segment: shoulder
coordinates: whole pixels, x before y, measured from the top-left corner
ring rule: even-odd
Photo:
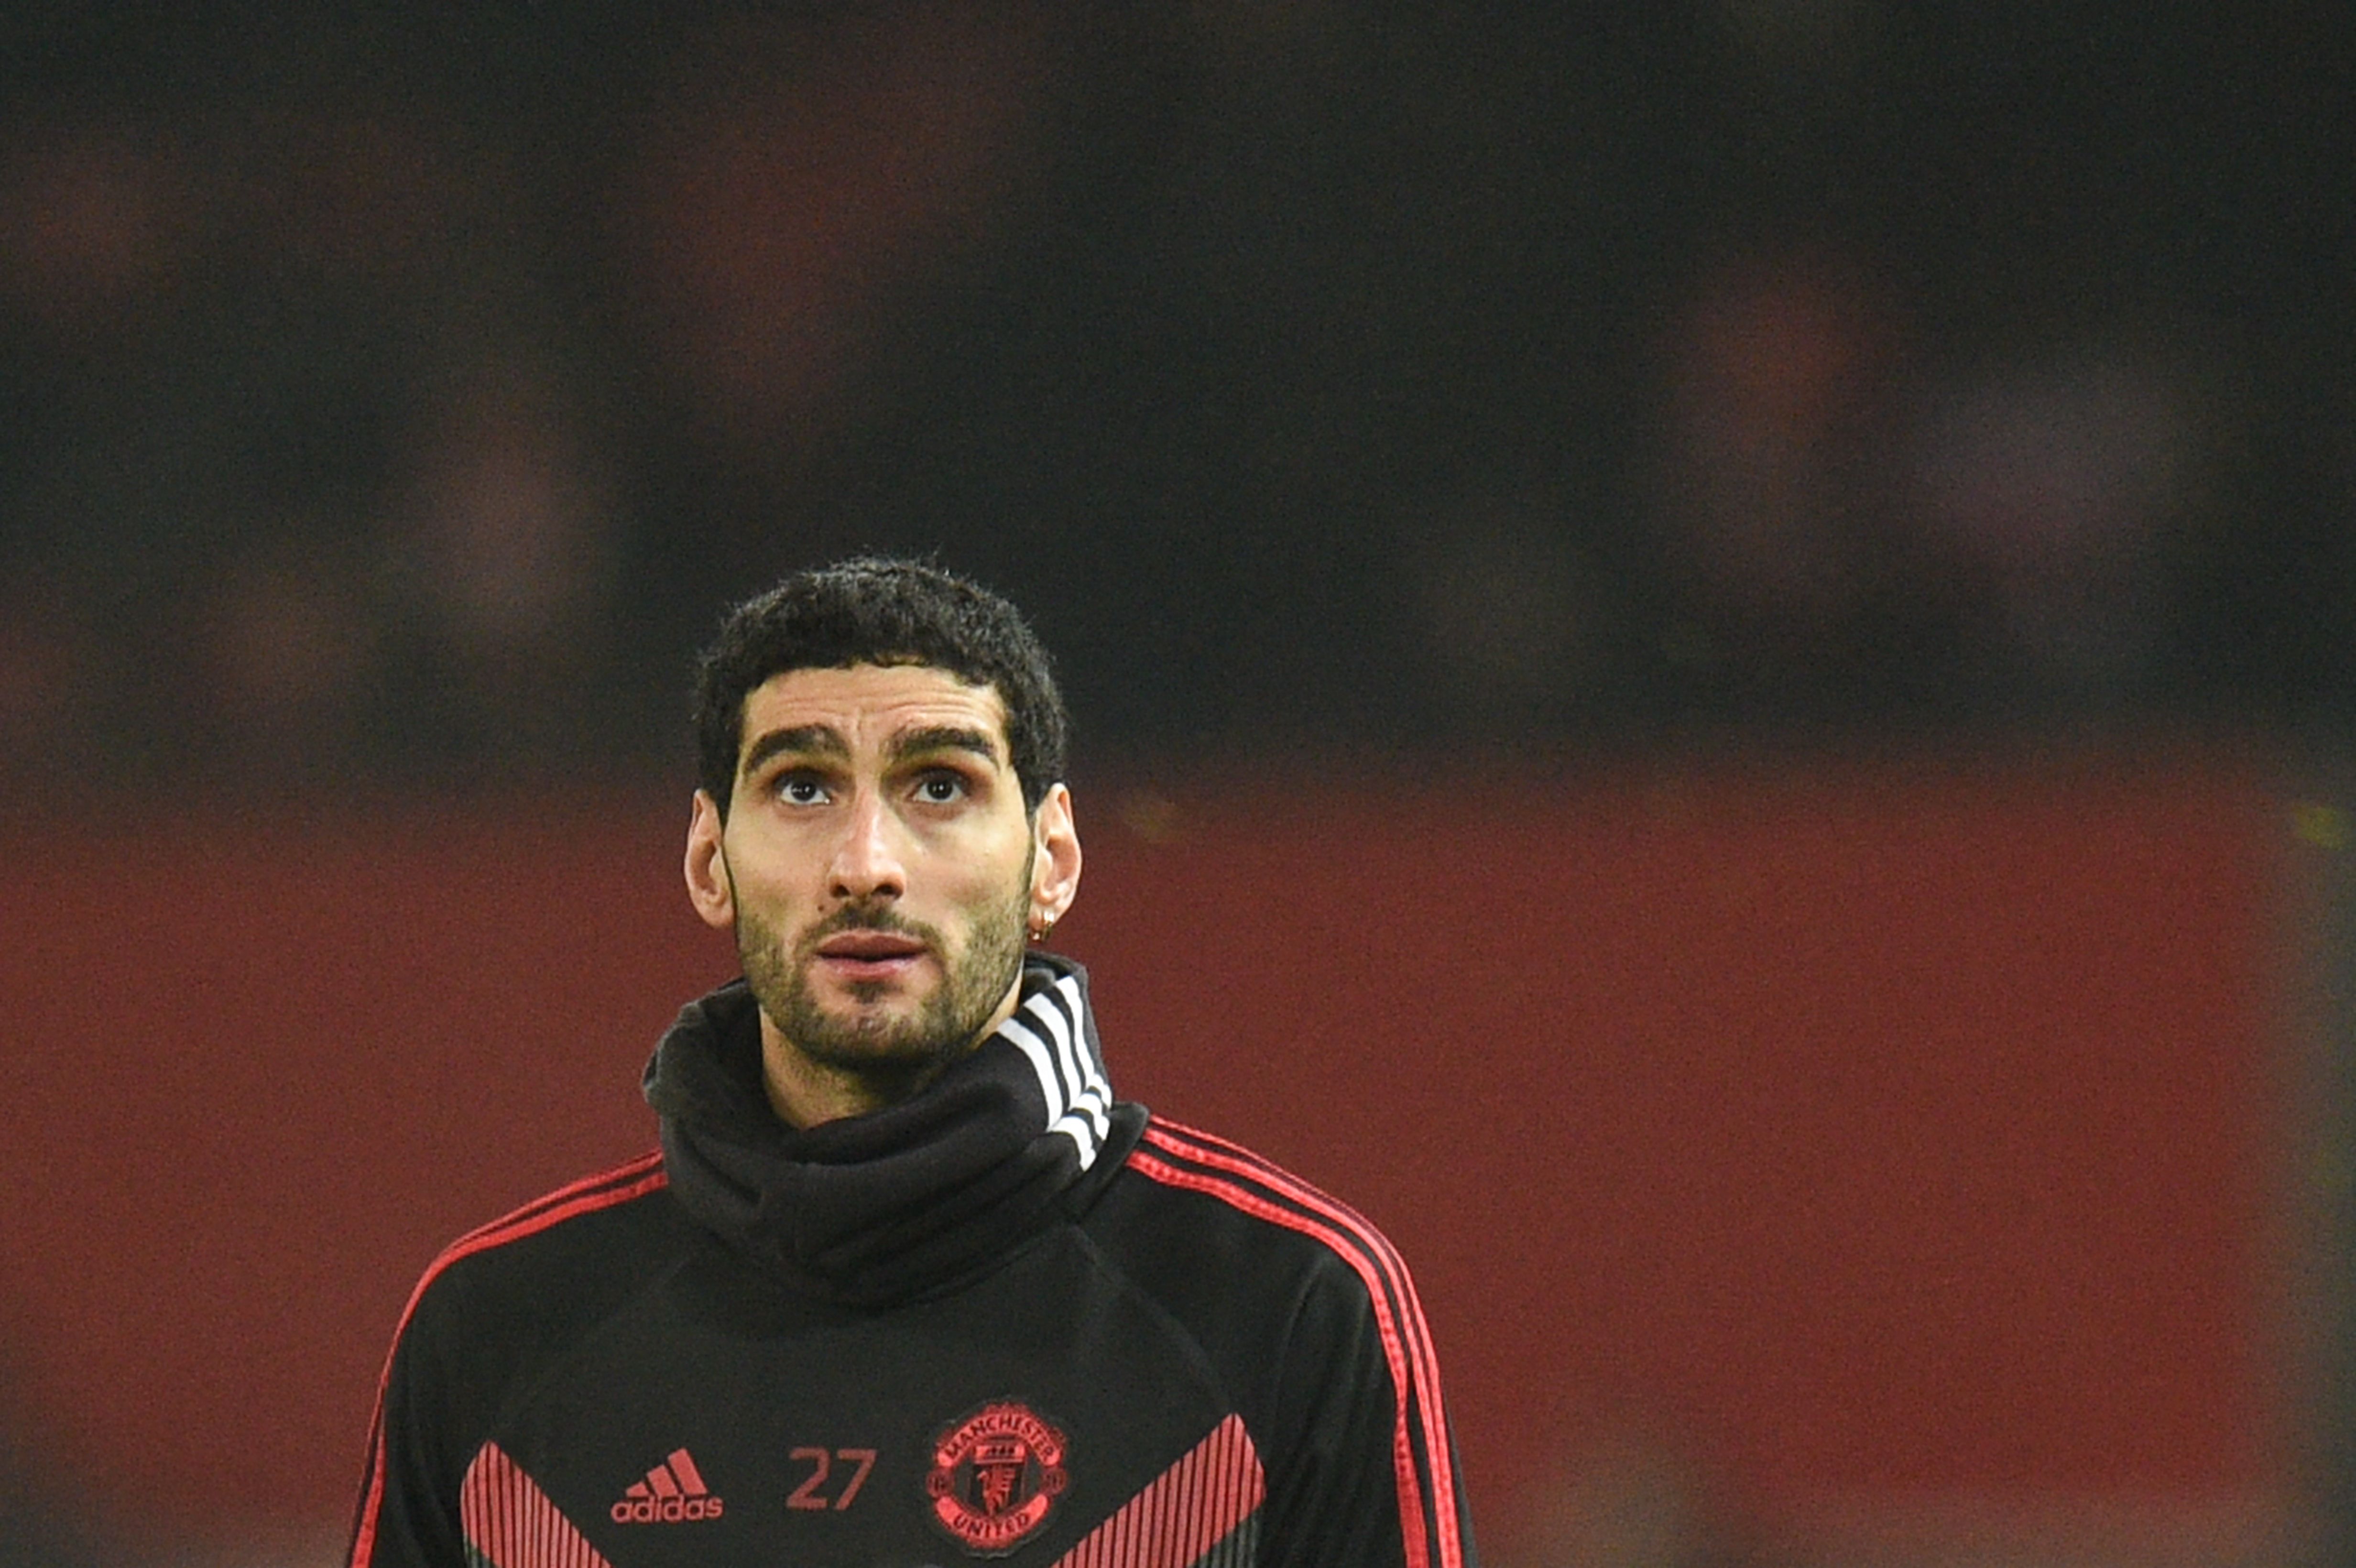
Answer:
[[[1362,1559],[1455,1568],[1465,1562],[1461,1496],[1434,1349],[1411,1275],[1390,1239],[1355,1209],[1266,1157],[1209,1133],[1151,1117],[1089,1225],[1108,1255],[1191,1335],[1229,1393],[1269,1465],[1269,1542],[1359,1541]]]
[[[1423,1317],[1407,1265],[1384,1232],[1349,1205],[1261,1155],[1216,1136],[1155,1115],[1149,1120],[1089,1227],[1132,1279],[1213,1344],[1242,1340],[1273,1351],[1269,1339],[1316,1323],[1328,1337],[1355,1321],[1404,1383],[1412,1381]]]
[[[668,1179],[659,1150],[650,1150],[619,1165],[564,1185],[464,1234],[443,1250],[429,1265],[421,1283],[421,1290],[471,1259],[493,1253],[512,1261],[532,1252],[545,1253],[587,1243],[618,1224],[646,1218],[643,1211],[630,1212],[629,1207],[666,1189]]]
[[[1387,1235],[1354,1208],[1269,1159],[1231,1141],[1160,1116],[1151,1117],[1124,1167],[1135,1201],[1159,1213],[1162,1223],[1181,1232],[1192,1232],[1292,1256],[1305,1268],[1335,1268],[1359,1280],[1375,1298],[1401,1303],[1413,1295],[1405,1266]]]
[[[458,1237],[440,1253],[424,1269],[402,1313],[399,1337],[406,1339],[414,1328],[455,1317],[466,1318],[470,1336],[485,1327],[481,1320],[516,1312],[545,1318],[560,1303],[584,1303],[659,1263],[666,1249],[649,1243],[669,1225],[674,1208],[663,1196],[669,1183],[659,1150],[651,1150],[619,1165],[564,1185]]]
[[[433,1260],[406,1300],[380,1381],[351,1562],[373,1563],[380,1536],[403,1542],[387,1561],[441,1561],[457,1551],[454,1509],[463,1472],[509,1399],[652,1278],[678,1251],[659,1240],[681,1227],[659,1153],[651,1152],[550,1192],[456,1239]]]

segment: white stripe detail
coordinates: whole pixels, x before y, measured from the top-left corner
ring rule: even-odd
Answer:
[[[1041,1027],[1035,1028],[1020,1014],[1009,1019],[997,1031],[1023,1053],[1037,1078],[1046,1109],[1046,1132],[1063,1134],[1075,1145],[1082,1171],[1090,1168],[1109,1129],[1110,1089],[1093,1056],[1077,1035],[1072,1020],[1085,1017],[1077,979],[1066,976],[1044,991],[1033,993],[1022,1008]],[[1070,1009],[1068,1019],[1048,992],[1057,993]]]
[[[1076,1120],[1068,1111],[1059,1072],[1052,1061],[1052,1048],[1019,1019],[1009,1019],[997,1031],[1023,1052],[1038,1080],[1047,1111],[1046,1133],[1061,1133],[1071,1139],[1078,1152],[1083,1171],[1092,1165],[1097,1152],[1094,1134],[1084,1120]]]
[[[1052,1064],[1049,1046],[1017,1017],[1006,1020],[996,1032],[1020,1049],[1029,1061],[1038,1081],[1045,1107],[1047,1123],[1051,1125],[1066,1112],[1066,1099],[1060,1076]]]
[[[1074,1115],[1084,1115],[1091,1124],[1094,1136],[1100,1139],[1109,1133],[1110,1092],[1096,1057],[1081,1032],[1085,1011],[1076,979],[1067,977],[1030,998],[1024,1009],[1042,1019],[1057,1046]],[[1065,1004],[1060,1009],[1055,1004],[1058,998]]]

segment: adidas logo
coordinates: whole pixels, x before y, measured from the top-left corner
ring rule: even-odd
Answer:
[[[617,1523],[673,1522],[719,1519],[723,1511],[723,1499],[711,1494],[687,1450],[682,1446],[648,1472],[643,1480],[631,1484],[621,1499],[613,1504],[609,1515]]]

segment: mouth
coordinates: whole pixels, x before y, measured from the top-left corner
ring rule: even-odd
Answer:
[[[899,933],[869,929],[856,929],[834,933],[816,945],[815,957],[825,972],[845,982],[888,980],[906,975],[927,953],[924,942]]]

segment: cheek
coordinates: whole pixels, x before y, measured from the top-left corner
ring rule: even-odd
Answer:
[[[731,901],[734,921],[740,929],[755,931],[788,943],[810,923],[816,913],[814,903],[803,890],[780,879],[766,869],[750,870],[741,865],[737,867]]]
[[[797,833],[778,825],[764,823],[757,831],[749,829],[729,846],[727,859],[735,887],[742,897],[798,897],[815,880],[822,877],[829,854],[819,836],[810,831]]]
[[[1030,889],[1029,857],[1020,851],[1008,855],[1002,846],[994,846],[992,854],[965,862],[948,888],[950,900],[959,908],[979,914],[995,915],[1010,904],[1027,901]]]

